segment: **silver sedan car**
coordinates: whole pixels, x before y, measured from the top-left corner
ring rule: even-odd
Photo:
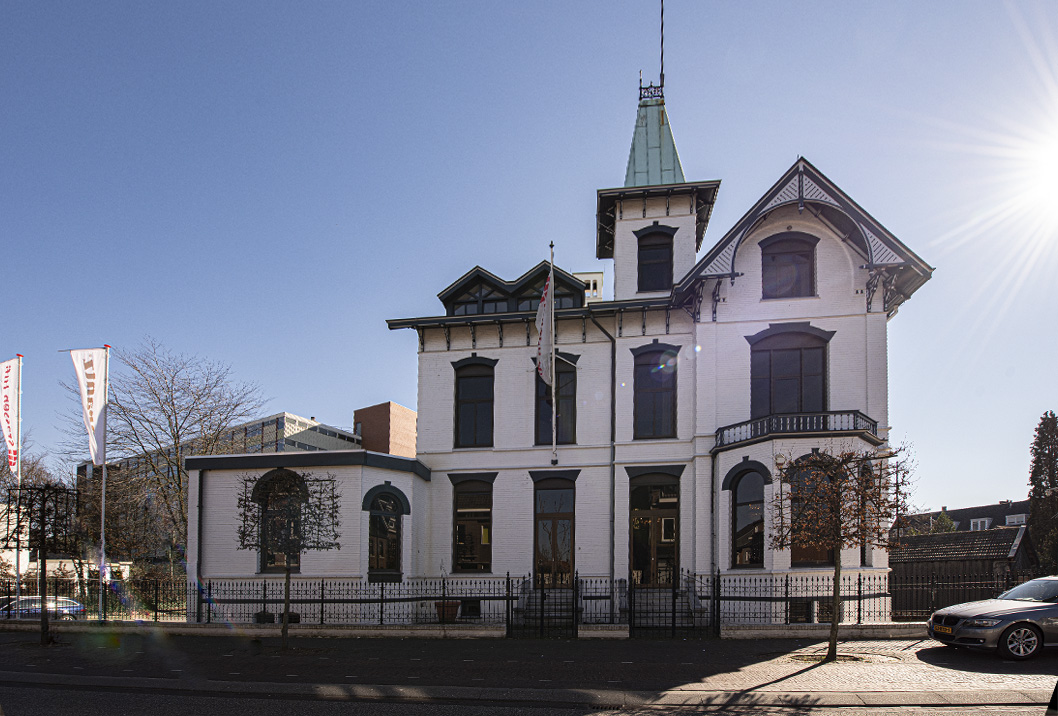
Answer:
[[[947,645],[984,649],[997,649],[1000,656],[1010,659],[1027,659],[1036,655],[1046,646],[1058,644],[1058,575],[1028,581],[992,599],[955,605],[933,612],[927,624],[929,636]]]

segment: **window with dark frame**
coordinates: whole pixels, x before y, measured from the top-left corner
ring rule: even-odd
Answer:
[[[764,339],[751,346],[751,418],[757,418],[775,414],[822,412],[826,410],[826,341],[812,334],[791,332],[775,335]]]
[[[284,470],[275,472],[273,477],[261,483],[255,490],[254,499],[261,505],[260,571],[264,573],[283,572],[289,567],[292,572],[300,572],[300,550],[297,546],[301,540],[301,517],[298,505],[306,499],[304,482],[295,472]]]
[[[502,313],[509,311],[509,298],[499,290],[485,283],[478,283],[468,289],[454,300],[450,314],[455,316],[466,315]]]
[[[571,588],[574,574],[574,562],[575,490],[572,481],[560,479],[547,479],[536,482],[534,493],[534,515],[535,521],[534,554],[535,587]]]
[[[815,248],[818,238],[794,232],[781,234],[760,242],[762,261],[762,295],[764,299],[781,298],[810,297],[815,295]]]
[[[737,478],[731,493],[732,507],[732,566],[739,568],[762,568],[764,563],[764,479],[757,471],[747,471]]]
[[[635,439],[671,438],[676,436],[676,387],[677,351],[660,349],[655,351],[640,352],[634,356],[633,383],[634,401],[633,432]]]
[[[673,237],[670,233],[652,232],[639,237],[638,244],[638,292],[665,291],[671,289],[673,280]]]
[[[494,369],[492,365],[480,363],[461,366],[456,369],[455,390],[455,431],[454,444],[455,448],[474,447],[491,447],[493,442]]]
[[[538,310],[544,285],[546,281],[546,277],[532,284],[516,297],[517,311],[534,311]],[[556,281],[554,292],[556,309],[572,308],[579,305],[576,295],[561,283]]]
[[[454,505],[453,572],[491,572],[492,483],[476,480],[467,480],[454,485]]]
[[[557,402],[556,443],[566,445],[576,443],[576,367],[560,357],[556,357],[555,364],[556,381],[555,392]],[[535,439],[537,445],[550,445],[552,440],[551,420],[552,416],[551,389],[536,373],[536,434]]]
[[[390,493],[380,493],[374,497],[370,504],[369,515],[369,579],[376,581],[386,581],[386,577],[399,576],[401,571],[401,519],[404,511],[397,496]]]
[[[791,567],[816,567],[833,565],[835,556],[834,550],[825,547],[805,545],[791,545]],[[812,497],[807,482],[813,478],[811,472],[805,469],[791,473],[791,488],[790,492],[791,510],[791,520],[796,522],[806,519],[802,505],[807,504]]]

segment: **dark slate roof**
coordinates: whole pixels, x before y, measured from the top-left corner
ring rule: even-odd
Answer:
[[[945,512],[951,520],[958,523],[957,531],[969,531],[972,519],[989,518],[993,527],[1005,527],[1007,515],[1030,514],[1030,501],[1026,499],[1018,502],[1008,501],[986,505],[948,510]],[[936,520],[942,512],[938,511],[909,515],[905,518],[911,525],[921,529],[929,529],[932,520]]]
[[[987,530],[916,535],[899,538],[890,551],[889,563],[908,562],[930,562],[956,560],[1001,559],[1013,558],[1021,544],[1027,528],[1022,527],[1002,527]]]

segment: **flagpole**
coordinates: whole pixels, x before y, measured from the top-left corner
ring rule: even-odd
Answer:
[[[21,435],[22,431],[21,403],[22,367],[23,354],[16,354],[18,361],[18,391],[16,400],[17,416],[16,461],[16,472],[17,488],[16,509],[18,513],[16,517],[17,530],[16,535],[16,553],[15,557],[16,585],[16,605],[20,606],[21,590],[20,558],[22,517],[21,513],[22,451]]]
[[[106,430],[106,414],[108,402],[109,374],[109,356],[111,345],[104,344],[105,351],[104,370],[103,397],[102,405],[103,415],[102,464],[101,493],[101,544],[99,578],[100,582],[99,599],[99,621],[102,622],[104,618],[104,574],[106,567],[106,548],[105,525],[106,495],[107,465],[106,447],[107,443]]]
[[[551,395],[552,419],[552,465],[558,465],[557,446],[557,405],[556,394],[557,374],[556,353],[555,312],[554,261],[554,243],[550,241],[550,266],[548,282],[548,297],[551,332]]]

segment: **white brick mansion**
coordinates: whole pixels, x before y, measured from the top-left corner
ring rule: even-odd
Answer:
[[[442,291],[435,315],[389,320],[392,329],[414,329],[419,337],[417,459],[354,451],[192,458],[189,566],[200,579],[250,577],[275,571],[275,558],[234,549],[236,478],[280,468],[328,472],[340,480],[341,550],[300,555],[299,575],[383,582],[441,575],[536,575],[539,586],[566,586],[575,573],[661,587],[672,583],[678,571],[758,574],[831,571],[827,553],[771,549],[768,517],[776,455],[797,456],[844,443],[869,449],[885,443],[889,433],[887,383],[887,322],[933,270],[805,159],[798,160],[718,241],[702,244],[720,181],[685,181],[660,93],[646,87],[641,96],[624,186],[597,191],[597,258],[613,262],[613,300],[588,299],[585,282],[556,266],[557,461],[552,461],[550,396],[534,370],[537,337],[533,322],[548,268],[545,262],[507,280],[476,266]],[[849,548],[840,556],[846,573],[886,569],[885,552]]]

